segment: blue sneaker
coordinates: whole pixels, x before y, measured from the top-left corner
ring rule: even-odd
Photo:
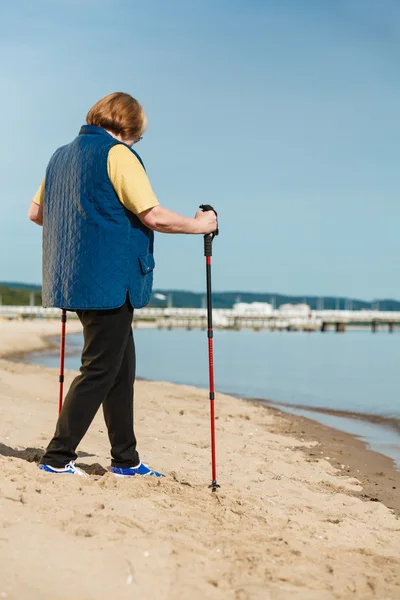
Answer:
[[[76,467],[74,461],[70,461],[65,467],[61,468],[56,468],[46,464],[39,464],[39,469],[46,472],[54,474],[68,474],[77,475],[81,477],[87,477],[86,473],[84,473],[80,468]]]
[[[163,477],[163,475],[151,469],[146,465],[140,462],[138,466],[134,467],[126,468],[110,467],[110,472],[114,474],[117,477],[129,477],[137,475],[146,476],[154,476],[158,478]]]

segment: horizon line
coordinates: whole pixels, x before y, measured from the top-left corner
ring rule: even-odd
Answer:
[[[367,300],[352,296],[334,295],[290,293],[258,291],[242,290],[217,290],[213,289],[212,294],[235,294],[240,296],[242,294],[249,294],[269,296],[272,298],[279,296],[301,298],[306,300],[315,298],[322,299],[339,299],[357,301],[371,304],[378,302],[400,302],[400,300],[393,298],[375,298],[371,300]],[[167,292],[171,293],[175,292],[180,293],[188,293],[205,295],[206,291],[197,291],[185,289],[155,287],[152,293],[161,292]],[[6,287],[11,285],[26,286],[26,288],[33,287],[42,287],[42,284],[38,283],[30,283],[18,281],[0,281],[0,286],[2,285]]]

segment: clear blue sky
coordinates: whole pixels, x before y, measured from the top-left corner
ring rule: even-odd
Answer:
[[[143,158],[156,193],[163,205],[191,216],[201,202],[213,203],[220,212],[221,237],[214,243],[214,289],[350,296],[366,298],[400,297],[399,259],[400,253],[399,164],[400,116],[400,3],[395,0],[188,0],[139,2],[124,0],[18,0],[0,3],[1,159],[0,280],[41,281],[41,230],[27,221],[26,213],[53,150],[75,137],[91,105],[107,92],[127,91],[142,101],[149,118],[149,131],[137,147]],[[200,291],[205,287],[201,238],[156,235],[156,286]]]

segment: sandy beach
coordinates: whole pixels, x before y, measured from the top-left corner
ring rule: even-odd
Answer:
[[[11,600],[126,600],[198,600],[302,600],[371,599],[398,600],[400,596],[400,536],[398,475],[389,459],[366,450],[360,441],[305,420],[260,405],[221,394],[216,394],[218,477],[221,488],[215,495],[208,489],[210,470],[208,393],[192,387],[140,381],[136,385],[136,428],[142,460],[167,475],[162,480],[144,479],[121,480],[108,473],[109,445],[101,411],[81,444],[78,464],[91,475],[86,479],[40,473],[36,465],[54,429],[57,412],[58,377],[55,370],[9,361],[10,355],[47,347],[47,337],[59,333],[59,322],[0,322],[0,598]],[[69,332],[78,331],[80,323],[70,321]],[[75,373],[69,372],[66,377],[67,387]]]

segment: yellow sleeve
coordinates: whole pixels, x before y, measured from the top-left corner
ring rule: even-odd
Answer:
[[[44,205],[43,204],[44,196],[45,183],[45,179],[44,178],[38,189],[33,199],[33,202],[40,206]]]
[[[112,147],[108,155],[108,174],[114,189],[120,201],[125,207],[136,215],[159,204],[159,203],[153,191],[149,180],[144,169],[139,161],[133,153],[126,147],[121,144]]]

